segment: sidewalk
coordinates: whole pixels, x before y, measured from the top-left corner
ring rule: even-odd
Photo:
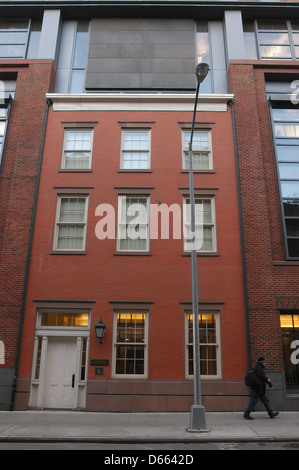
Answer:
[[[266,412],[256,412],[252,414],[255,419],[251,421],[244,420],[242,412],[206,412],[206,420],[209,431],[192,433],[188,432],[190,413],[100,413],[61,411],[30,411],[18,412],[0,411],[0,442],[44,442],[48,441],[57,442],[196,442],[200,442],[283,441],[299,441],[299,412],[280,412],[279,416],[274,419],[270,419]]]

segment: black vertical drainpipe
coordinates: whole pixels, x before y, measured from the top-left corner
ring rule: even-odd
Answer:
[[[43,126],[41,144],[39,154],[39,158],[33,204],[31,220],[30,227],[29,239],[27,251],[27,255],[25,271],[24,284],[21,307],[20,316],[19,330],[18,335],[16,359],[15,364],[15,373],[13,382],[11,399],[10,408],[11,412],[13,410],[16,391],[17,381],[18,376],[20,359],[22,338],[26,304],[28,284],[31,256],[32,251],[33,237],[36,215],[37,204],[39,189],[41,171],[44,147],[47,124],[50,104],[51,104],[51,101],[47,99]]]
[[[250,336],[249,311],[248,300],[247,277],[246,265],[245,250],[244,236],[243,223],[242,204],[241,193],[240,174],[239,169],[239,159],[237,139],[236,130],[235,115],[234,102],[230,100],[229,104],[231,108],[232,118],[232,123],[234,146],[236,175],[237,189],[238,204],[239,220],[240,240],[241,244],[241,249],[242,271],[243,281],[245,316],[246,340],[247,359],[248,369],[251,367],[251,359]]]

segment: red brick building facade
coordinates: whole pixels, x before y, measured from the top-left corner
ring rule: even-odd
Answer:
[[[193,401],[192,359],[190,345],[190,325],[191,293],[190,256],[184,246],[183,236],[175,237],[173,232],[182,231],[185,224],[183,202],[188,195],[188,172],[185,167],[182,142],[191,125],[194,95],[143,96],[131,94],[126,98],[115,95],[97,95],[74,97],[48,96],[53,101],[48,118],[31,262],[16,403],[16,409],[64,406],[45,371],[50,375],[56,363],[62,363],[68,352],[62,353],[68,342],[73,344],[77,360],[64,375],[73,389],[71,407],[95,411],[188,411]],[[247,366],[246,335],[234,146],[230,101],[231,97],[202,97],[196,122],[195,135],[203,139],[209,135],[210,169],[195,171],[195,191],[198,204],[205,203],[206,219],[205,249],[198,256],[202,351],[203,400],[208,410],[234,410],[242,408],[247,400],[247,391],[243,384],[243,376]],[[167,213],[170,224],[169,237],[150,237],[146,249],[127,249],[118,241],[122,220],[121,204],[124,197],[145,204],[145,199],[158,208],[175,206],[179,211],[178,219]],[[60,245],[62,219],[65,215],[64,205],[75,199],[83,203],[88,199],[88,211],[85,205],[86,243],[79,249],[63,249],[67,245]],[[123,162],[127,160],[124,140],[128,133],[150,133],[150,157],[148,169],[124,168]],[[64,166],[69,139],[80,139],[91,130],[92,137],[92,155],[89,169],[71,169]],[[101,207],[114,211],[109,227],[103,223],[104,229],[111,236],[101,240],[97,228],[106,215]],[[106,333],[102,344],[95,338],[94,327],[101,317],[106,325]],[[79,321],[78,315],[84,315],[81,325],[65,321],[72,314]],[[153,224],[153,213],[146,223]],[[130,337],[133,329],[136,335],[135,341]],[[174,218],[177,225],[171,226]]]

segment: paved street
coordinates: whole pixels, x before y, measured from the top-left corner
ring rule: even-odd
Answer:
[[[189,454],[194,457],[198,456],[198,452],[205,450],[210,451],[230,451],[251,450],[255,451],[266,450],[268,451],[299,450],[299,442],[268,442],[270,441],[250,442],[221,442],[189,443],[167,443],[139,444],[97,443],[65,442],[59,443],[33,442],[17,442],[19,443],[10,442],[0,443],[0,451],[29,450],[43,450],[47,451],[51,450],[68,451],[94,450],[99,451],[102,459],[111,456],[112,452],[116,452],[121,455],[127,454],[138,455],[145,458],[152,454],[156,456],[163,452],[163,454],[170,452]]]

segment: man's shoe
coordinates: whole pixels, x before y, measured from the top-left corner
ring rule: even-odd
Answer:
[[[253,420],[254,418],[249,414],[244,414],[243,417],[248,420]]]
[[[271,420],[272,419],[278,415],[279,413],[280,412],[277,411],[273,412],[270,416]]]

